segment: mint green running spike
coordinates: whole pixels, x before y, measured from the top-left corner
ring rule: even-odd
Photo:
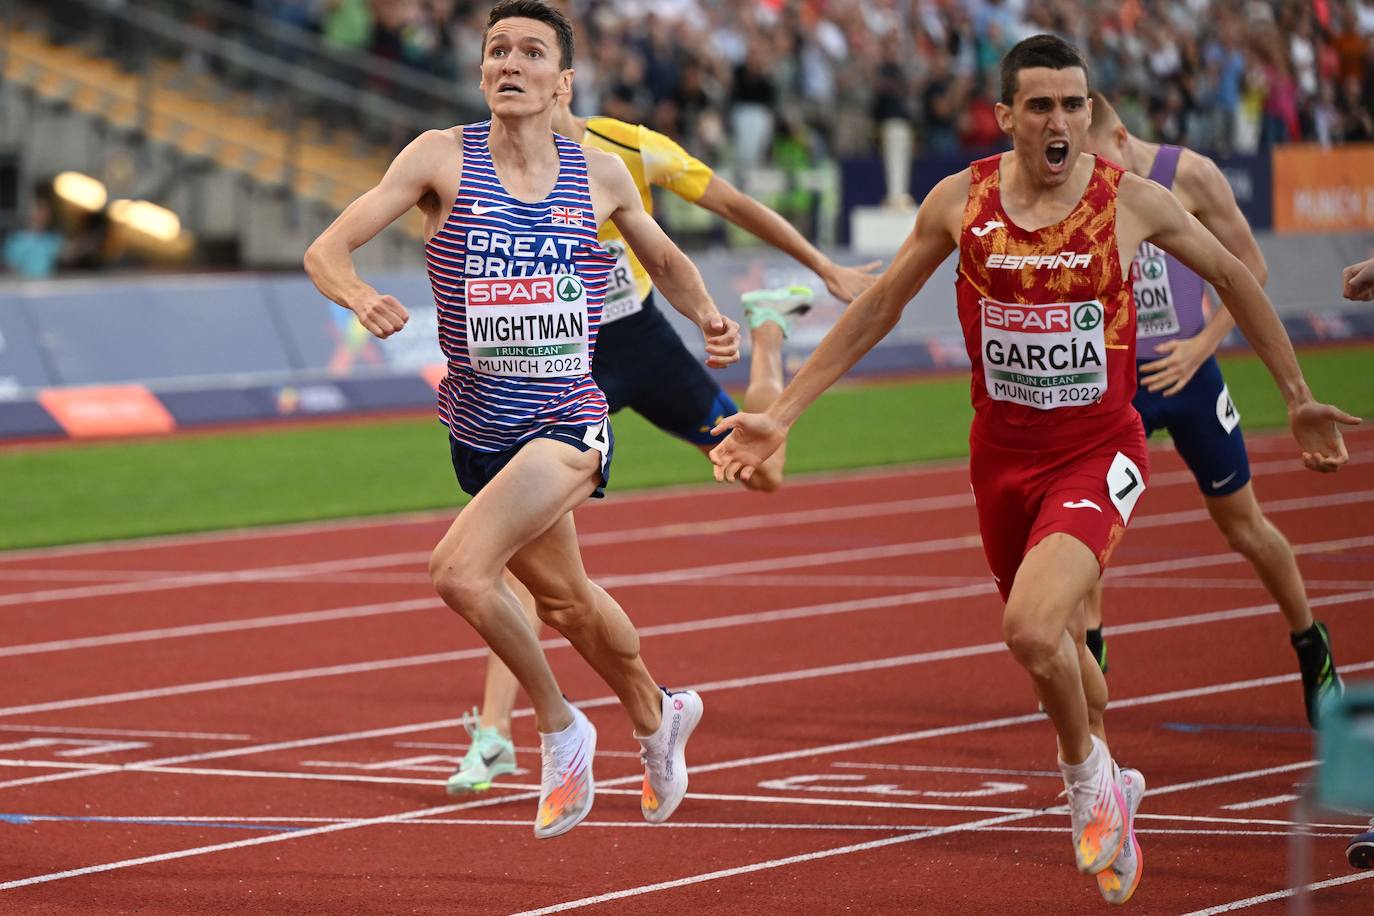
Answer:
[[[447,781],[446,789],[449,794],[486,791],[497,777],[516,771],[514,744],[494,728],[483,728],[479,726],[478,709],[474,709],[463,716],[463,724],[472,739],[472,743],[457,770]]]
[[[792,319],[804,315],[811,309],[814,293],[809,287],[797,285],[787,287],[755,290],[743,294],[741,298],[746,319],[752,330],[770,321],[778,325],[782,330],[784,337],[790,336]]]

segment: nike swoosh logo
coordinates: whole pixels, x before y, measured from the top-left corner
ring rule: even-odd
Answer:
[[[485,755],[481,755],[484,766],[490,767],[492,763],[499,759],[501,755],[500,751],[497,752],[489,757]]]
[[[474,201],[471,208],[472,215],[480,216],[507,209],[505,206],[499,206],[485,207]]]
[[[1224,486],[1237,476],[1238,471],[1233,471],[1231,474],[1219,481],[1212,481],[1211,485],[1213,489],[1218,489]]]
[[[975,236],[980,238],[985,236],[996,229],[1005,227],[1005,223],[996,220],[985,223],[983,226],[974,228],[971,231]]]
[[[1079,501],[1067,501],[1063,503],[1063,507],[1073,509],[1081,509],[1092,508],[1100,513],[1104,510],[1091,500],[1084,499]]]

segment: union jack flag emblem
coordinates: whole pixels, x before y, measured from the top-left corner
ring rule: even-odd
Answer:
[[[555,206],[551,208],[551,220],[554,224],[582,226],[584,223],[584,211],[579,209],[559,206]]]

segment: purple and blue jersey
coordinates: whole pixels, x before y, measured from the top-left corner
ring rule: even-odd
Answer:
[[[1199,276],[1174,257],[1147,241],[1142,243],[1131,265],[1131,279],[1137,311],[1137,361],[1148,361],[1159,357],[1154,347],[1166,341],[1188,339],[1197,335],[1205,325],[1202,303],[1204,284]],[[1148,177],[1171,190],[1183,148],[1161,144]]]

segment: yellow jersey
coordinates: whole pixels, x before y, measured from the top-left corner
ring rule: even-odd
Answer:
[[[671,191],[689,202],[695,203],[705,192],[713,174],[709,166],[692,156],[673,140],[649,128],[606,117],[592,117],[587,120],[582,145],[617,155],[624,161],[640,192],[646,211],[653,213],[651,188],[656,185]],[[599,228],[599,240],[618,260],[612,273],[605,298],[602,324],[608,323],[639,311],[652,289],[652,282],[645,269],[625,242],[613,222],[609,220]]]

